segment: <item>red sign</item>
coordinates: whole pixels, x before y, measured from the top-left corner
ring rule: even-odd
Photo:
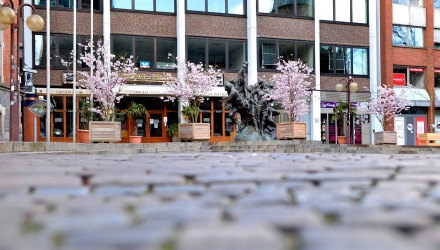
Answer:
[[[440,73],[440,69],[434,69],[434,73]]]
[[[424,72],[424,68],[415,68],[411,67],[413,68],[409,68],[409,71],[414,72]]]
[[[396,85],[405,85],[405,74],[403,73],[393,73],[393,84]]]

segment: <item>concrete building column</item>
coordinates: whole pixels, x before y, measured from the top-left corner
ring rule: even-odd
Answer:
[[[248,60],[249,64],[248,69],[248,84],[251,85],[255,84],[258,80],[258,61],[257,28],[257,12],[256,1],[247,1],[247,36]]]
[[[186,24],[185,1],[177,1],[177,8],[176,12],[177,16],[176,24],[177,30],[177,53],[178,59],[177,63],[180,64],[185,64],[186,60]],[[182,104],[179,100],[178,106],[178,110],[180,119],[180,123],[186,123],[187,119],[182,116],[181,113],[182,108]],[[179,69],[177,73],[179,78],[181,73]]]
[[[111,38],[111,6],[110,1],[103,1],[103,37],[104,41],[103,42],[110,44]],[[110,46],[107,47],[110,49]],[[110,60],[110,58],[107,59]]]
[[[33,56],[33,45],[31,41],[33,41],[32,36],[32,31],[24,25],[23,32],[23,41],[27,41],[23,43],[23,56],[24,68],[32,68],[33,66],[32,58]],[[26,8],[23,8],[24,13],[23,17],[24,21],[31,15],[32,15],[32,9],[28,7],[24,7]],[[23,2],[28,4],[32,4],[32,0],[24,0]]]
[[[315,89],[316,91],[312,91],[312,96],[310,104],[311,105],[310,126],[311,133],[310,140],[321,140],[321,110],[320,105],[321,101],[320,96],[320,40],[320,20],[319,9],[321,9],[316,6],[319,4],[319,1],[316,1],[314,10],[315,22],[315,69],[314,67],[315,75],[315,82],[316,80]]]
[[[370,32],[369,37],[370,41],[370,88],[371,98],[376,98],[377,94],[377,87],[381,85],[381,76],[380,71],[381,67],[380,56],[380,11],[379,7],[380,5],[380,0],[373,1],[369,1],[369,14]],[[370,140],[371,144],[374,144],[374,131],[382,131],[382,129],[379,121],[375,115],[371,115],[370,124],[371,122],[371,136]]]

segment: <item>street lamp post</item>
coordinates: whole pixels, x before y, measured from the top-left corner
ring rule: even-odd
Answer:
[[[0,30],[5,30],[9,27],[11,27],[11,59],[10,57],[11,65],[10,84],[11,88],[10,95],[10,141],[19,141],[19,112],[20,102],[19,98],[20,92],[20,84],[18,80],[19,40],[20,42],[20,26],[16,20],[21,18],[22,13],[21,10],[24,6],[28,6],[32,8],[33,14],[27,18],[26,23],[29,29],[33,31],[40,31],[44,26],[44,20],[40,16],[36,14],[36,10],[31,4],[21,4],[17,9],[17,16],[14,10],[15,8],[13,1],[10,0],[4,3],[0,9]],[[17,43],[15,43],[15,35],[17,32]]]
[[[342,79],[336,86],[336,90],[339,91],[343,91],[344,87],[342,83],[340,82],[344,82],[346,83],[345,87],[347,98],[348,105],[347,112],[347,119],[346,138],[347,144],[351,144],[350,124],[350,112],[351,114],[350,93],[352,92],[356,92],[358,88],[358,84],[353,80],[351,76],[349,76],[347,81],[346,79]]]

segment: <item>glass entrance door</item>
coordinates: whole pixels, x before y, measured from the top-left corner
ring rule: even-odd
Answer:
[[[151,111],[147,121],[148,123],[148,129],[147,134],[149,138],[149,142],[152,143],[158,142],[162,142],[164,141],[163,134],[164,129],[163,118],[163,111],[156,112],[152,111]]]

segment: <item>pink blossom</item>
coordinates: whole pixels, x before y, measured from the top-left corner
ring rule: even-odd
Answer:
[[[282,72],[273,76],[273,82],[275,82],[275,88],[269,93],[264,98],[276,100],[280,103],[290,121],[300,121],[309,111],[309,107],[307,103],[310,99],[311,95],[312,83],[310,80],[312,69],[299,60],[297,61],[285,61],[281,60],[277,65],[277,70]]]
[[[389,121],[400,114],[402,110],[408,110],[411,105],[412,107],[412,102],[406,99],[408,95],[407,90],[411,89],[411,85],[406,86],[402,88],[400,96],[394,92],[394,88],[390,88],[384,85],[383,87],[381,86],[378,87],[378,94],[377,98],[370,98],[372,100],[358,110],[362,111],[366,111],[372,114],[376,115],[381,124],[384,131],[386,131],[387,127]]]

